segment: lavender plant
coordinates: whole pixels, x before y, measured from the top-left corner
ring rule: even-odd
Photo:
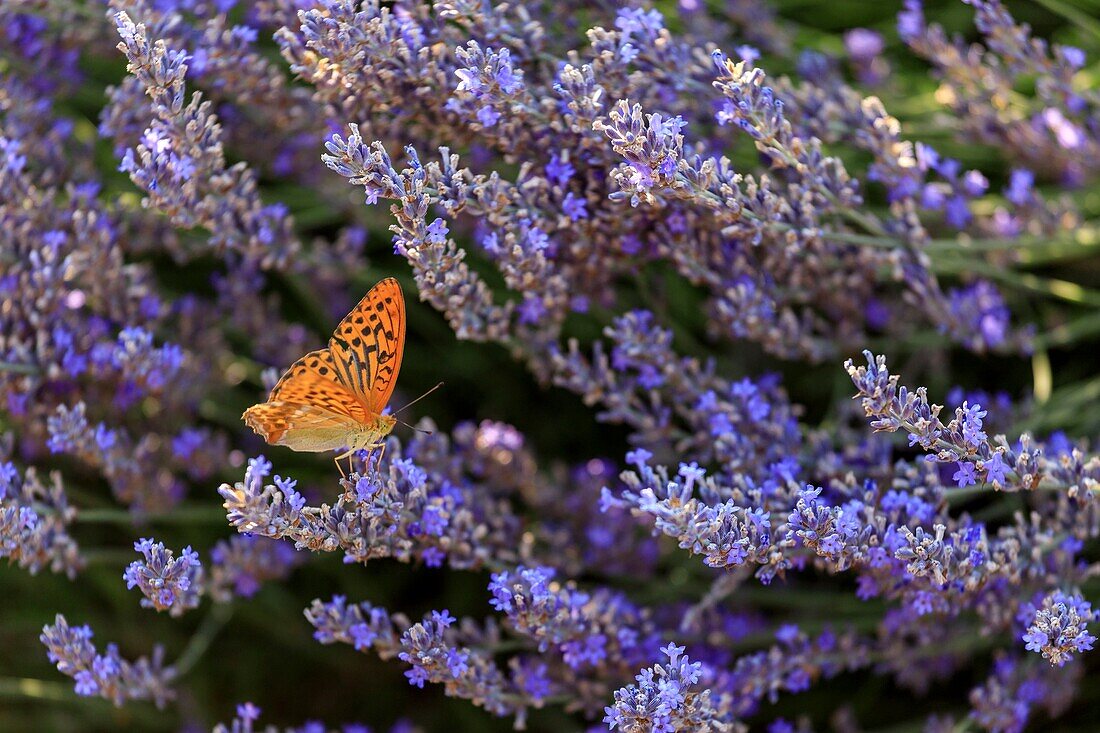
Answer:
[[[1100,131],[1096,23],[1067,3],[905,0],[889,12],[874,4],[838,4],[827,17],[808,17],[798,2],[523,3],[349,0],[278,2],[108,0],[103,3],[21,3],[0,8],[0,554],[7,559],[0,681],[2,729],[288,730],[957,731],[1091,730],[1100,692],[1095,683],[1100,521],[1096,340],[1100,336],[1096,178]],[[397,407],[442,379],[448,386],[411,406],[383,452],[358,454],[344,477],[326,459],[262,445],[238,418],[383,275],[399,278],[410,308]]]

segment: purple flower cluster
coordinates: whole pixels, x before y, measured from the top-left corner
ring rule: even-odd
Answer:
[[[261,668],[282,654],[269,694],[293,687],[296,706],[320,701],[310,653],[295,647],[290,619],[317,593],[304,613],[318,644],[344,644],[400,667],[405,708],[432,686],[518,728],[600,724],[622,731],[809,731],[827,719],[834,728],[1016,731],[1096,703],[1085,670],[1095,641],[1100,479],[1091,359],[1100,293],[1095,284],[1100,107],[1089,50],[1043,39],[997,0],[966,0],[975,31],[959,35],[918,0],[903,2],[894,32],[869,18],[822,40],[763,1],[592,4],[327,0],[280,2],[110,0],[104,8],[32,2],[0,8],[0,552],[16,574],[51,570],[78,601],[105,567],[113,594],[170,616],[119,640],[155,650],[132,661],[59,615],[41,634],[49,659],[83,697],[179,704],[179,727],[204,727],[226,711],[190,673],[222,674],[207,656],[230,622],[240,663]],[[426,376],[464,385],[451,410],[401,428],[337,482],[331,463],[262,446],[238,419],[297,357],[318,347],[370,284],[395,266],[409,306],[402,392]],[[937,714],[926,720],[847,703],[872,676]],[[245,702],[218,732],[259,732],[260,707]],[[1064,38],[1085,44],[1091,25],[1068,7]],[[55,616],[55,597],[28,593],[26,615]],[[255,643],[262,633],[282,633],[285,647]],[[890,372],[883,352],[919,385]],[[311,721],[286,731],[333,730]]]
[[[546,567],[527,567],[520,565],[513,571],[503,571],[492,575],[489,587],[492,607],[505,615],[511,628],[537,642],[540,652],[555,646],[566,665],[574,670],[597,667],[611,659],[628,665],[643,654],[653,632],[652,624],[647,621],[643,612],[625,596],[602,589],[594,593],[582,592],[571,583],[554,582],[554,570]]]
[[[884,357],[865,352],[867,366],[856,367],[850,359],[845,366],[857,388],[862,405],[873,430],[889,432],[904,430],[909,434],[909,446],[918,446],[929,454],[929,458],[944,463],[954,463],[957,468],[952,477],[960,488],[976,484],[979,479],[999,490],[1031,490],[1042,487],[1062,490],[1091,502],[1100,491],[1100,464],[1077,447],[1065,446],[1061,451],[1052,440],[1052,455],[1046,455],[1043,446],[1024,433],[1011,445],[1003,434],[990,438],[983,429],[983,420],[988,414],[980,405],[965,401],[955,411],[954,419],[945,425],[939,417],[942,407],[929,402],[926,388],[909,389],[899,385],[899,377],[888,372]]]
[[[431,568],[445,563],[460,570],[515,560],[520,530],[519,520],[490,486],[475,484],[463,474],[476,467],[452,459],[447,436],[440,433],[420,435],[404,450],[395,446],[387,451],[386,462],[375,471],[351,474],[341,481],[343,491],[333,506],[307,507],[306,500],[295,488],[296,480],[275,476],[272,484],[264,484],[272,465],[261,456],[251,461],[243,482],[219,488],[230,523],[241,531],[274,539],[292,539],[298,549],[344,553],[345,562],[365,563],[372,559],[391,557],[407,562],[417,559]],[[470,464],[480,456],[470,455]]]
[[[932,64],[945,87],[945,97],[962,132],[975,141],[1004,146],[1012,158],[1033,169],[1056,174],[1067,182],[1079,183],[1096,175],[1092,150],[1097,143],[1095,135],[1085,131],[1096,129],[1100,99],[1095,90],[1083,91],[1074,84],[1074,76],[1086,63],[1086,53],[1077,47],[1050,43],[1034,36],[1028,25],[1017,23],[1000,0],[967,0],[974,9],[974,24],[983,41],[978,44],[948,35],[941,25],[926,22],[920,0],[908,0],[898,18],[898,32],[904,42]],[[1004,104],[1024,77],[1036,78],[1035,95]]]
[[[206,583],[206,590],[213,600],[224,604],[235,598],[249,598],[256,594],[264,582],[285,579],[295,567],[303,562],[302,556],[286,543],[274,542],[262,537],[238,534],[217,543],[210,552],[209,576]]]
[[[601,499],[601,507],[605,512],[617,507],[629,507],[633,514],[653,517],[654,529],[677,540],[680,548],[702,556],[705,564],[715,568],[758,567],[757,576],[766,583],[790,566],[783,553],[784,542],[773,543],[771,514],[764,509],[765,497],[757,496],[740,504],[735,498],[722,498],[724,491],[697,464],[681,465],[674,481],[663,466],[651,467],[648,462],[652,455],[640,448],[628,454],[627,461],[636,469],[620,475],[625,488],[617,495],[605,486]],[[694,496],[697,483],[699,497]]]
[[[217,250],[236,251],[266,267],[282,265],[296,252],[298,243],[282,205],[267,206],[261,201],[253,173],[246,166],[229,166],[225,160],[218,125],[209,102],[196,95],[185,105],[188,53],[168,47],[164,40],[147,38],[145,25],[134,23],[124,11],[115,16],[121,41],[118,47],[128,58],[128,70],[150,99],[150,122],[137,145],[125,151],[120,167],[147,196],[144,205],[165,211],[175,226],[185,228],[201,226],[211,231],[210,246]],[[235,192],[231,198],[221,194],[228,190]]]
[[[1077,691],[1082,670],[1078,667],[1056,667],[1025,661],[1013,656],[1000,654],[995,657],[991,673],[985,681],[970,692],[972,709],[968,719],[985,731],[1019,733],[1026,729],[1036,710],[1044,709],[1053,718],[1066,710]]]
[[[55,664],[60,672],[75,679],[75,690],[78,695],[103,697],[119,707],[129,700],[152,700],[160,708],[175,697],[170,685],[174,676],[173,668],[163,666],[161,649],[157,647],[151,659],[144,657],[131,661],[121,658],[116,644],[108,644],[105,653],[100,654],[91,640],[93,633],[89,626],[71,627],[62,615],[58,614],[53,625],[44,626],[40,639],[46,647],[50,662]]]
[[[521,105],[526,102],[522,71],[513,68],[509,49],[505,48],[498,51],[482,49],[476,41],[470,41],[466,48],[456,48],[456,57],[463,67],[456,69],[455,76],[460,80],[455,89],[456,95],[453,99],[454,104],[449,107],[451,111],[462,114],[468,109],[474,110],[472,115],[482,127],[494,127],[503,115],[510,116],[513,105]]]
[[[168,611],[173,617],[197,606],[203,591],[203,569],[197,553],[189,547],[184,548],[178,557],[162,543],[144,538],[134,543],[134,549],[144,556],[144,561],[135,561],[130,564],[123,575],[128,589],[138,588],[145,597],[141,601],[141,606],[153,608],[158,611]]]
[[[34,574],[45,568],[55,573],[64,573],[71,579],[83,568],[85,562],[68,530],[77,512],[69,506],[59,473],[53,472],[48,483],[40,478],[34,468],[30,468],[22,475],[11,461],[0,463],[0,556]]]
[[[1034,610],[1034,617],[1029,620],[1027,632],[1023,637],[1028,650],[1041,653],[1043,657],[1050,660],[1052,666],[1063,666],[1074,654],[1092,649],[1097,636],[1088,633],[1087,623],[1098,619],[1089,603],[1078,594],[1068,595],[1057,591],[1043,599],[1039,608]]]
[[[397,658],[408,666],[405,675],[411,685],[422,688],[426,682],[441,684],[447,695],[467,699],[496,715],[515,715],[518,722],[525,720],[527,705],[540,705],[542,696],[529,671],[516,664],[511,677],[493,660],[492,648],[499,635],[493,627],[477,628],[470,621],[455,627],[456,619],[445,610],[430,612],[421,622],[412,623],[403,615],[390,613],[367,603],[348,605],[341,595],[326,603],[316,600],[306,611],[306,617],[315,627],[314,637],[324,644],[339,642],[351,644],[359,651],[375,651],[382,659]]]
[[[638,610],[627,599],[605,591],[587,595],[572,588],[546,587],[547,571],[522,567],[492,575],[490,605],[506,613],[508,629],[517,637],[509,644],[501,629],[491,621],[481,624],[469,618],[459,622],[446,611],[433,611],[416,624],[401,614],[392,614],[367,602],[349,605],[341,595],[326,603],[317,599],[305,614],[316,630],[313,636],[323,644],[346,643],[363,652],[374,651],[383,659],[396,658],[409,665],[405,675],[411,685],[422,688],[426,682],[441,684],[447,695],[468,699],[496,715],[511,715],[522,725],[530,708],[539,708],[554,695],[571,694],[571,704],[595,713],[612,688],[611,684],[654,652],[657,646],[651,624],[640,618]],[[505,665],[493,659],[505,649],[512,650]]]
[[[256,724],[262,712],[259,707],[249,702],[245,702],[236,706],[236,715],[230,724],[218,723],[213,729],[214,733],[329,733],[333,731],[340,733],[370,733],[373,729],[368,726],[357,723],[348,723],[334,727],[315,720],[305,722],[300,725],[282,728],[271,725],[261,727]],[[391,733],[420,733],[421,729],[406,721],[399,721],[387,730]]]
[[[662,650],[669,662],[644,669],[635,677],[637,685],[630,685],[614,692],[614,705],[607,707],[604,721],[611,730],[618,729],[626,732],[643,731],[659,731],[663,733],[681,730],[689,730],[714,732],[731,730],[730,725],[721,722],[710,699],[711,690],[697,688],[703,665],[698,662],[692,662],[684,653],[685,648],[670,644]]]

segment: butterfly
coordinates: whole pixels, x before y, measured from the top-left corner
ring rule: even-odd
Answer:
[[[241,416],[245,423],[270,444],[285,446],[297,451],[318,452],[348,448],[334,460],[344,476],[339,461],[362,449],[385,448],[382,439],[392,431],[397,418],[383,412],[392,394],[402,362],[406,327],[405,308],[400,286],[394,278],[388,278],[376,284],[338,325],[325,348],[310,352],[294,362],[273,388],[266,402],[249,407]]]

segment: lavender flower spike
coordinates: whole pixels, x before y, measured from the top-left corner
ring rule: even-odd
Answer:
[[[719,733],[734,730],[729,722],[722,720],[713,703],[711,690],[697,687],[704,667],[700,662],[693,662],[684,654],[685,648],[671,643],[661,650],[668,658],[668,662],[644,669],[635,678],[637,683],[617,690],[614,694],[614,704],[606,708],[604,721],[611,730],[618,729],[625,733],[692,731]]]
[[[1093,611],[1091,605],[1078,594],[1067,595],[1061,591],[1056,591],[1045,598],[1023,637],[1028,650],[1038,652],[1054,666],[1062,666],[1077,653],[1092,649],[1097,637],[1087,631],[1087,622],[1097,620],[1097,613]]]
[[[75,690],[78,695],[103,697],[118,706],[129,700],[153,700],[159,708],[175,697],[169,686],[175,675],[173,668],[163,666],[163,649],[156,647],[151,658],[142,657],[132,662],[121,658],[116,644],[108,644],[105,654],[100,654],[90,640],[94,634],[89,626],[71,627],[63,615],[57,614],[54,625],[44,627],[40,640],[47,646],[49,660],[56,665],[59,671],[75,679]]]
[[[12,462],[1,462],[0,467],[0,559],[5,557],[34,574],[47,567],[54,573],[64,572],[71,580],[83,567],[84,561],[75,542],[68,533],[68,527],[76,517],[76,511],[69,507],[59,472],[51,472],[48,484],[41,479],[33,467],[28,469],[22,477]]]
[[[145,597],[140,601],[143,607],[154,608],[158,611],[169,611],[171,616],[178,616],[187,610],[198,606],[203,589],[203,570],[197,554],[188,546],[177,557],[161,543],[144,538],[134,543],[134,549],[144,555],[144,561],[135,561],[130,564],[123,575],[128,589],[139,588]]]

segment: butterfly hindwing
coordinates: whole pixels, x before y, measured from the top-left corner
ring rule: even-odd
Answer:
[[[375,285],[339,325],[329,342],[329,350],[334,361],[338,380],[360,398],[372,413],[380,413],[388,402],[394,388],[402,360],[405,334],[405,310],[400,286],[394,278],[388,278]]]
[[[287,446],[295,450],[316,452],[336,449],[346,444],[348,435],[354,431],[358,424],[353,418],[311,405],[276,401],[258,404],[249,408],[243,416],[246,423],[270,444]]]

